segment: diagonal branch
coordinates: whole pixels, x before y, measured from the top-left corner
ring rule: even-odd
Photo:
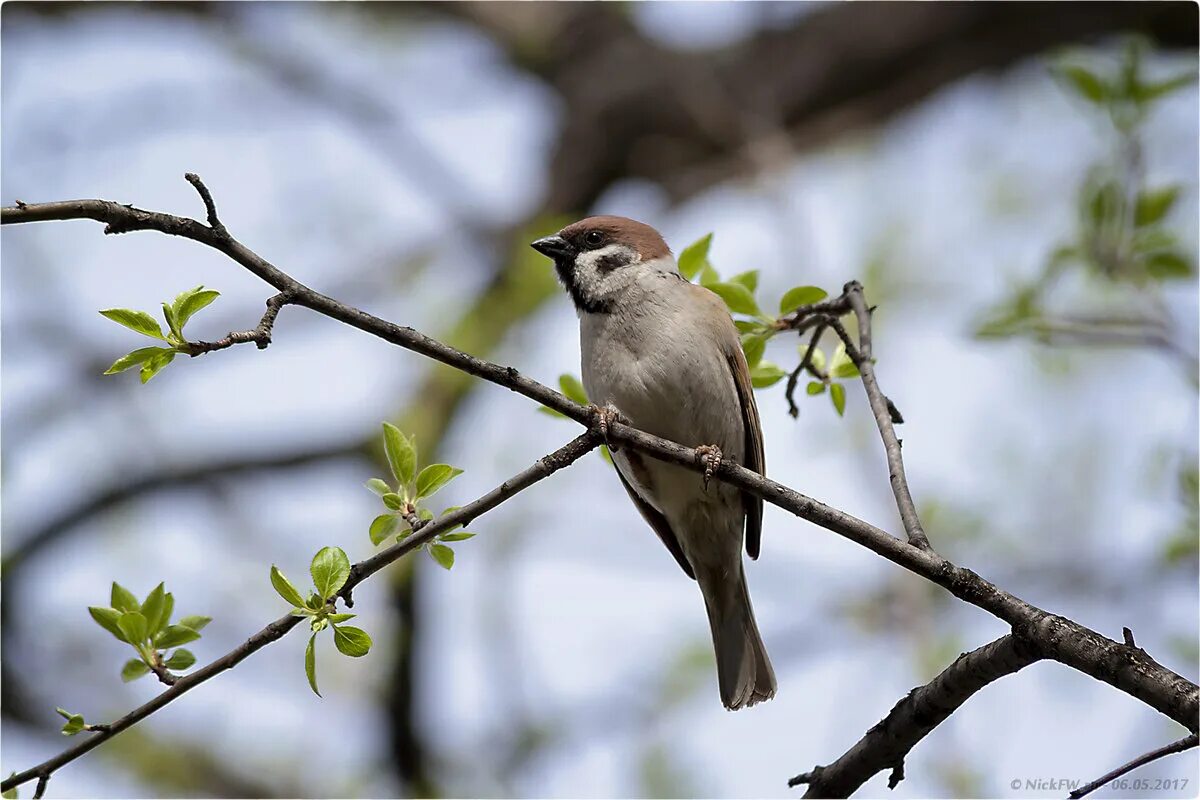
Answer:
[[[353,588],[388,565],[458,525],[465,525],[529,487],[572,463],[598,446],[601,440],[595,432],[589,431],[552,453],[541,458],[528,468],[476,500],[425,525],[420,532],[354,565],[338,596],[348,598]],[[243,644],[197,671],[177,678],[170,687],[146,703],[112,723],[94,728],[94,734],[47,761],[11,776],[0,783],[0,791],[7,791],[37,777],[42,786],[52,773],[161,709],[188,691],[238,664],[255,652],[280,639],[301,622],[302,618],[290,614],[274,621],[246,640]]]
[[[1200,688],[1157,662],[1143,651],[1118,643],[1080,624],[1037,608],[934,552],[909,530],[909,541],[902,540],[874,526],[726,460],[712,475],[850,540],[949,591],[954,596],[1004,620],[1018,636],[1032,643],[1044,655],[1124,691],[1195,732],[1200,714]],[[472,375],[516,392],[591,428],[595,413],[515,370],[474,357],[408,327],[400,326],[341,303],[308,288],[225,233],[192,219],[152,212],[101,200],[77,200],[40,204],[26,204],[0,209],[0,224],[86,218],[106,223],[106,233],[151,230],[187,238],[218,250],[278,290],[292,294],[294,303]],[[706,469],[696,451],[616,422],[608,425],[608,439],[654,457],[699,472]],[[852,299],[862,288],[850,283],[844,296],[801,309],[797,313],[843,314],[853,309]],[[885,400],[872,380],[872,407],[880,423],[878,401],[883,400],[881,431],[886,446],[894,435]],[[873,377],[867,348],[859,370]]]
[[[871,728],[849,751],[827,766],[819,766],[788,781],[789,788],[807,783],[806,798],[847,797],[877,773],[890,768],[889,789],[893,789],[903,778],[904,759],[913,747],[982,688],[1043,658],[1037,648],[1030,642],[1012,635],[1006,635],[986,645],[960,656],[928,684],[914,689],[895,706],[884,719]]]
[[[1076,800],[1083,797],[1110,782],[1134,770],[1163,757],[1188,750],[1197,747],[1200,742],[1200,738],[1195,732],[1173,743],[1144,754],[1122,766],[1109,772],[1092,782],[1071,792],[1069,796],[1070,800]]]

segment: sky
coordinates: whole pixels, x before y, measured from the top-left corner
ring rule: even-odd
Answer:
[[[654,186],[616,185],[592,209],[652,221],[675,250],[713,230],[712,262],[724,273],[761,269],[760,297],[775,298],[798,282],[834,289],[870,269],[881,298],[874,340],[880,383],[903,412],[907,476],[919,503],[945,511],[926,527],[943,554],[1029,601],[1114,636],[1128,624],[1151,655],[1195,681],[1198,671],[1174,642],[1197,629],[1196,569],[1163,572],[1157,551],[1180,516],[1170,460],[1197,437],[1197,395],[1177,365],[1154,352],[1050,352],[1024,342],[982,343],[970,335],[981,314],[1072,231],[1075,187],[1109,145],[1103,125],[1034,62],[960,81],[882,127],[797,156],[786,169],[721,184],[675,208]],[[7,6],[0,59],[3,202],[96,196],[197,217],[203,212],[183,172],[201,174],[234,235],[302,281],[394,321],[432,332],[487,280],[483,241],[457,232],[513,224],[537,209],[560,112],[551,91],[512,69],[482,34],[448,22],[395,32],[313,6],[244,6],[234,33],[126,8],[14,26]],[[906,693],[955,655],[1005,633],[1000,622],[975,609],[950,607],[918,581],[850,543],[768,505],[762,559],[748,567],[750,592],[781,686],[774,701],[734,715],[720,708],[713,674],[697,668],[699,688],[661,713],[655,708],[709,635],[698,595],[637,516],[603,462],[594,455],[477,521],[451,572],[421,562],[429,621],[419,700],[429,742],[452,776],[449,792],[493,795],[494,747],[514,717],[542,720],[557,739],[509,787],[514,795],[637,796],[646,755],[665,748],[681,786],[702,797],[785,797],[787,777],[839,756]],[[4,551],[69,493],[92,491],[119,476],[242,453],[285,451],[368,433],[404,403],[426,364],[418,357],[298,309],[284,309],[268,351],[242,347],[173,365],[143,388],[131,374],[97,377],[133,336],[95,314],[102,307],[148,308],[200,282],[223,294],[193,325],[213,338],[256,321],[269,289],[214,251],[151,233],[106,238],[93,222],[6,227],[0,240]],[[40,729],[4,721],[0,771],[19,770],[61,749],[55,705],[105,720],[153,696],[155,684],[118,682],[123,650],[87,618],[114,578],[141,594],[165,579],[181,611],[215,617],[195,651],[202,662],[216,658],[283,611],[266,578],[271,563],[298,578],[319,546],[339,544],[357,561],[372,551],[365,529],[377,510],[358,462],[337,462],[231,484],[218,494],[174,491],[88,522],[30,564],[21,578],[23,665],[47,714]],[[392,794],[379,696],[394,625],[381,584],[356,590],[356,613],[379,645],[365,660],[338,658],[327,641],[317,660],[324,700],[307,691],[300,635],[290,636],[143,724],[148,736],[197,738],[236,775],[280,770],[299,792],[375,796]],[[959,768],[987,795],[1046,796],[1010,783],[1036,777],[1090,778],[1178,735],[1177,727],[1125,695],[1055,664],[1040,664],[987,688],[913,750],[896,797],[943,796]],[[899,531],[881,446],[860,388],[852,387],[844,420],[820,397],[789,418],[781,384],[759,393],[770,476],[888,530]],[[441,454],[467,471],[438,497],[453,506],[478,496],[578,432],[504,389],[481,385],[456,419]],[[1197,96],[1195,85],[1162,103],[1146,132],[1148,180],[1184,180],[1176,227],[1196,252]],[[245,54],[252,46],[302,51],[337,81],[361,85],[393,116],[368,130],[266,77]],[[549,303],[507,339],[493,358],[547,383],[579,368],[577,319],[564,296]],[[752,6],[680,3],[639,6],[638,23],[670,46],[712,46],[779,22]],[[156,793],[99,751],[55,774],[52,796],[130,797]],[[1196,282],[1172,287],[1165,300],[1189,341],[1197,339]],[[1161,762],[1143,776],[1198,780],[1195,753]],[[772,342],[767,358],[794,365],[795,343]],[[319,759],[294,756],[332,725]],[[885,792],[883,774],[866,784],[866,796]]]

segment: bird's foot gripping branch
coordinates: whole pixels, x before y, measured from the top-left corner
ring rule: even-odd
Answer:
[[[848,380],[859,379],[879,432],[904,535],[896,536],[726,459],[711,468],[711,478],[734,486],[855,543],[950,592],[953,596],[1002,620],[1012,633],[957,659],[931,682],[913,691],[843,756],[792,780],[814,796],[846,796],[879,771],[891,770],[893,783],[902,777],[904,757],[914,745],[977,690],[1038,660],[1055,660],[1132,696],[1194,732],[1198,730],[1198,687],[1160,664],[1130,642],[1117,642],[1069,619],[1046,612],[940,556],[929,543],[908,489],[900,446],[894,430],[901,417],[878,385],[872,348],[871,311],[861,286],[853,282],[832,299],[816,287],[797,287],[782,296],[777,316],[763,314],[756,299],[757,273],[744,273],[723,281],[708,262],[709,236],[680,253],[679,270],[722,298],[734,315],[755,388],[764,388],[787,378],[786,399],[793,414],[800,376],[809,375],[806,396],[829,395],[837,414],[845,413]],[[466,538],[463,526],[598,447],[605,437],[615,445],[701,473],[707,468],[696,451],[613,420],[601,432],[579,389],[571,398],[524,376],[515,369],[484,361],[411,329],[384,320],[313,291],[236,240],[219,219],[214,198],[197,176],[186,176],[202,197],[207,222],[100,200],[22,203],[0,210],[0,223],[10,225],[57,220],[88,219],[103,223],[108,234],[147,230],[184,238],[215,248],[274,288],[258,327],[205,344],[185,338],[182,325],[216,296],[200,287],[163,309],[169,334],[152,317],[133,312],[107,316],[162,343],[149,356],[130,359],[126,367],[141,366],[146,381],[181,352],[191,356],[251,341],[263,348],[270,340],[276,315],[284,305],[297,305],[517,393],[586,427],[584,433],[472,502],[434,517],[421,503],[454,475],[454,467],[433,465],[417,471],[417,452],[399,430],[384,433],[392,479],[370,481],[386,510],[368,526],[372,543],[387,546],[354,565],[339,547],[323,548],[310,564],[314,587],[307,597],[277,570],[271,570],[272,585],[293,608],[226,654],[187,674],[178,648],[166,656],[170,617],[151,596],[141,603],[121,595],[116,626],[122,640],[136,639],[143,665],[167,685],[156,697],[111,723],[87,723],[80,714],[64,712],[69,727],[87,737],[56,756],[2,781],[5,793],[36,779],[39,797],[53,772],[282,637],[306,618],[313,634],[332,627],[337,648],[352,656],[363,655],[371,645],[365,632],[343,625],[349,617],[336,608],[339,599],[349,605],[354,588],[407,553],[424,548],[442,566],[454,563],[438,546]],[[769,340],[790,333],[799,335],[798,365],[789,372],[762,359]],[[828,330],[838,337],[835,355],[826,359],[817,340]],[[1194,736],[1161,751],[1175,752],[1196,743]],[[852,316],[857,336],[841,321]]]

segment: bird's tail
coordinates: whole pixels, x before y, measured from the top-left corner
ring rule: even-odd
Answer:
[[[748,592],[743,568],[739,558],[736,574],[732,576],[725,574],[697,575],[704,598],[711,628],[716,656],[719,688],[722,702],[727,709],[736,710],[772,698],[776,691],[776,679],[756,623]]]

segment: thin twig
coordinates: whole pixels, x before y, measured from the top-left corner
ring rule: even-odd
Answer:
[[[590,430],[557,450],[537,460],[532,466],[503,482],[500,486],[461,508],[427,523],[419,534],[407,538],[352,566],[350,574],[338,595],[344,598],[359,584],[388,565],[458,525],[465,525],[522,491],[577,460],[601,444],[597,432]],[[174,684],[151,700],[106,726],[94,726],[95,735],[36,766],[11,776],[0,783],[0,791],[6,791],[36,777],[46,781],[50,774],[159,710],[186,692],[236,665],[255,652],[281,638],[302,620],[289,614],[269,624],[232,651],[195,672],[178,677]]]
[[[247,331],[231,332],[221,339],[211,342],[187,342],[186,353],[193,357],[245,343],[254,342],[259,350],[266,349],[272,342],[273,326],[282,307],[293,302],[293,292],[283,291],[266,300],[266,310],[256,328]]]
[[[1144,754],[1124,765],[1104,775],[1092,782],[1071,792],[1068,797],[1072,800],[1077,800],[1129,772],[1163,757],[1188,750],[1200,744],[1200,737],[1193,733],[1173,743]]]
[[[1034,644],[1017,636],[1007,635],[969,653],[962,654],[928,684],[914,689],[894,706],[886,717],[874,726],[849,750],[834,762],[794,777],[788,781],[789,788],[807,783],[806,797],[847,797],[878,772],[891,768],[888,789],[893,789],[904,777],[904,760],[915,745],[982,688],[1043,658]]]
[[[859,337],[857,352],[847,343],[847,352],[859,370],[885,449],[890,475],[890,481],[902,522],[910,544],[924,550],[930,549],[930,545],[922,526],[907,484],[900,443],[893,428],[893,413],[898,414],[879,388],[874,371],[871,335],[871,312],[867,309],[861,286],[856,280],[846,284],[844,291],[858,321]]]
[[[47,773],[40,775],[33,795],[33,800],[41,800],[44,796],[50,777],[50,773]]]
[[[793,418],[797,418],[799,414],[799,409],[794,399],[794,394],[798,383],[799,375],[806,369],[825,384],[829,381],[828,376],[812,364],[812,357],[818,343],[827,326],[823,320],[816,325],[810,342],[800,362],[790,375],[786,386],[785,397],[789,407],[788,412]]]
[[[228,231],[219,219],[213,198],[209,190],[196,173],[185,173],[185,178],[196,190],[200,196],[205,207],[209,227],[215,232],[224,237],[229,237]]]

